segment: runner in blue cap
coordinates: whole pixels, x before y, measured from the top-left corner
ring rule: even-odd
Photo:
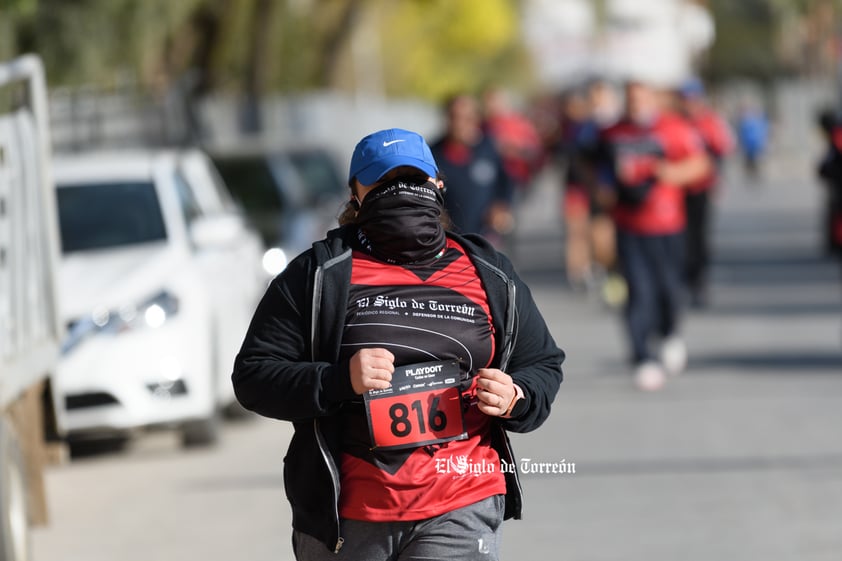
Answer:
[[[427,142],[415,132],[392,128],[364,137],[355,148],[349,172],[351,199],[338,228],[297,258],[271,284],[257,309],[235,364],[233,382],[238,399],[246,407],[262,415],[292,422],[295,430],[284,464],[285,489],[293,510],[293,546],[297,560],[397,560],[422,559],[498,560],[503,518],[520,518],[522,498],[507,431],[528,432],[540,426],[548,415],[562,377],[563,353],[555,344],[529,292],[506,259],[480,236],[452,234],[443,227],[443,184]]]

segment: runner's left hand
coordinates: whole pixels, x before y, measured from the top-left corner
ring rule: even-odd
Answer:
[[[490,368],[484,368],[477,371],[477,387],[478,407],[480,411],[490,416],[503,416],[516,395],[512,377],[498,369]]]

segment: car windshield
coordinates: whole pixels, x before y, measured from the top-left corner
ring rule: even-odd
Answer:
[[[289,154],[290,160],[305,183],[310,204],[315,204],[324,199],[329,199],[343,194],[346,188],[338,176],[336,170],[335,165],[328,154],[322,151],[309,151],[293,152]]]
[[[248,212],[270,212],[282,210],[283,206],[271,171],[263,157],[247,158],[220,158],[215,162],[218,171],[233,196],[244,208]]]
[[[166,229],[154,184],[150,182],[121,182],[115,183],[77,184],[62,185],[57,190],[57,200],[63,253],[91,250],[146,243],[166,239]]]

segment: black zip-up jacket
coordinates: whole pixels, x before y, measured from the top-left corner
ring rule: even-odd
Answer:
[[[348,361],[338,361],[348,302],[352,264],[348,227],[330,231],[326,238],[292,261],[284,272],[272,281],[255,313],[235,363],[232,378],[237,398],[244,407],[265,416],[293,422],[295,431],[284,461],[284,485],[292,509],[294,529],[316,537],[337,553],[343,542],[338,514],[340,435],[337,412],[342,402],[357,397],[351,386]],[[512,419],[495,418],[492,444],[506,463],[516,464],[506,431],[529,432],[545,421],[562,379],[561,364],[565,355],[556,345],[525,284],[517,276],[510,262],[479,236],[460,236],[448,233],[466,250],[486,290],[496,337],[496,352],[491,365],[507,373],[523,390],[526,398],[517,404]],[[505,518],[521,518],[522,493],[517,473],[506,473],[507,488]]]

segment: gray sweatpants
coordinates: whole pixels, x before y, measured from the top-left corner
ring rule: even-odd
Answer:
[[[459,509],[426,520],[407,522],[372,522],[342,519],[341,525],[344,542],[338,554],[334,554],[323,543],[308,535],[297,531],[293,531],[293,546],[297,561],[418,561],[422,560],[499,561],[499,541],[504,511],[504,495],[497,495]]]

